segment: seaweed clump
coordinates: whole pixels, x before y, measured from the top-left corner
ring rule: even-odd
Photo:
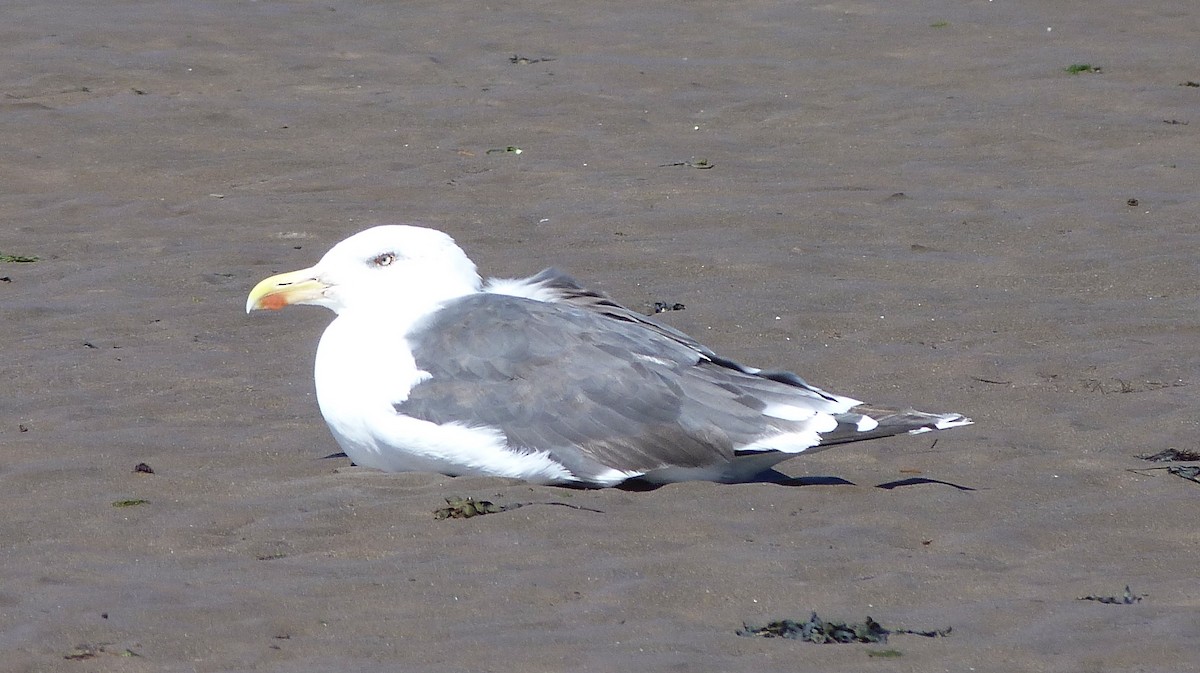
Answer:
[[[950,635],[952,628],[929,631],[921,631],[906,629],[889,629],[884,627],[869,616],[862,622],[848,622],[824,621],[814,611],[807,621],[799,621],[788,619],[774,621],[762,626],[754,626],[744,623],[742,628],[737,630],[737,635],[748,637],[785,638],[821,644],[840,643],[886,643],[890,634],[908,634],[929,637],[942,637]]]
[[[473,498],[451,497],[446,499],[447,506],[434,511],[435,519],[445,519],[449,518],[462,519],[505,511],[506,508],[485,500],[477,500]]]
[[[1126,585],[1122,596],[1105,596],[1089,595],[1077,598],[1078,600],[1099,602],[1103,604],[1126,605],[1131,605],[1140,602],[1145,596],[1145,594],[1133,594],[1130,587]]]

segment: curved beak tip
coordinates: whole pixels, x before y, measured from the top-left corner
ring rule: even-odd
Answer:
[[[314,273],[309,269],[276,275],[260,281],[249,293],[246,304],[246,312],[249,313],[257,309],[279,310],[291,304],[310,303],[321,298],[328,286],[316,279]]]

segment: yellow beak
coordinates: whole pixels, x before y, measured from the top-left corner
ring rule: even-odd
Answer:
[[[247,313],[257,309],[279,310],[290,304],[309,303],[323,297],[325,291],[329,286],[317,279],[314,271],[310,268],[268,277],[257,284],[251,291],[248,297],[246,307]]]

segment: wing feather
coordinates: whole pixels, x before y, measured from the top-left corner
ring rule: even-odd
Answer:
[[[533,278],[560,295],[556,301],[499,293],[480,293],[451,301],[406,335],[418,367],[431,375],[396,406],[398,412],[427,421],[498,429],[505,435],[510,450],[547,452],[584,482],[616,470],[628,473],[647,473],[668,468],[707,468],[729,464],[742,453],[815,450],[847,442],[969,424],[965,416],[861,407],[857,400],[827,393],[789,372],[758,370],[719,356],[684,334],[585,289],[564,275],[549,269]],[[775,437],[794,437],[785,448],[777,447]],[[812,437],[795,445],[796,437]]]
[[[495,294],[477,294],[452,302],[408,335],[417,365],[432,376],[416,386],[397,408],[401,413],[437,423],[455,422],[501,429],[512,448],[549,452],[574,471],[648,471],[665,467],[702,467],[732,460],[735,447],[751,443],[763,435],[794,430],[796,423],[762,416],[763,392],[795,401],[797,389],[713,364],[695,349],[675,339],[632,322],[615,321],[579,307]],[[819,405],[829,402],[815,394],[810,400]]]

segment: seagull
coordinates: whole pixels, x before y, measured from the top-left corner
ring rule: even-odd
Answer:
[[[365,230],[338,243],[312,267],[263,279],[250,291],[245,310],[280,309],[293,304],[323,305],[337,314],[320,339],[315,362],[315,385],[320,410],[336,442],[355,464],[392,472],[414,471],[510,477],[533,483],[596,487],[702,480],[729,483],[763,480],[777,463],[800,454],[848,442],[946,429],[972,423],[964,415],[867,407],[858,400],[820,390],[791,372],[756,369],[724,357],[681,332],[625,307],[552,268],[525,279],[481,279],[475,265],[449,235],[431,228],[388,224]]]

